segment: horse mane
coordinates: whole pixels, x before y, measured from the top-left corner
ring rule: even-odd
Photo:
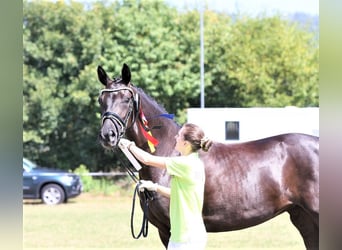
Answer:
[[[155,99],[145,92],[142,88],[138,87],[135,85],[131,83],[132,87],[134,87],[141,96],[145,96],[153,105],[156,109],[162,113],[169,113],[162,104],[158,103]]]

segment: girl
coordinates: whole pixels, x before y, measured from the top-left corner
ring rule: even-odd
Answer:
[[[205,176],[204,165],[198,154],[199,148],[207,152],[212,143],[209,139],[205,137],[202,129],[194,124],[186,123],[179,131],[175,138],[176,142],[175,149],[182,155],[174,157],[163,157],[150,154],[136,146],[134,142],[129,141],[126,139],[121,139],[122,144],[127,147],[134,156],[140,161],[146,165],[168,170],[167,171],[171,178],[171,188],[159,185],[150,181],[146,181],[142,180],[141,189],[145,188],[151,191],[155,191],[165,196],[170,198],[170,212],[171,234],[167,250],[182,249],[190,250],[188,249],[204,250],[207,239],[206,231],[202,216],[202,212],[204,193]]]

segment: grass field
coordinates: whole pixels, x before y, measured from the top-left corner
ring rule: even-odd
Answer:
[[[159,239],[157,231],[153,225],[149,224],[149,233],[147,238],[141,238],[137,240],[132,238],[130,228],[130,217],[132,202],[132,198],[130,194],[118,194],[109,196],[95,195],[85,193],[75,199],[71,199],[69,203],[56,206],[48,206],[39,202],[27,201],[23,201],[23,249],[27,250],[34,249],[59,249],[63,250],[80,249],[142,249],[151,250],[164,249]],[[208,239],[207,250],[218,249],[226,249],[230,250],[239,249],[248,249],[287,250],[305,249],[304,245],[297,229],[293,226],[289,220],[289,215],[285,213],[261,225],[242,230],[222,233],[208,233]],[[136,233],[141,225],[141,208],[137,206],[135,218],[136,229]]]

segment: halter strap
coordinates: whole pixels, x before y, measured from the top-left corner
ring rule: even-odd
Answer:
[[[134,94],[134,93],[132,89],[128,87],[120,87],[122,88],[114,89],[104,89],[100,90],[100,96],[101,94],[102,96],[103,92],[117,92],[123,90],[127,90],[131,92],[133,98]]]

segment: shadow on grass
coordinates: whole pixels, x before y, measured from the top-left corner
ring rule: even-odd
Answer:
[[[23,205],[41,205],[52,206],[56,206],[66,204],[73,204],[77,203],[77,200],[75,199],[70,199],[66,202],[60,204],[52,205],[45,204],[42,200],[38,199],[33,199],[35,200],[23,200]]]

